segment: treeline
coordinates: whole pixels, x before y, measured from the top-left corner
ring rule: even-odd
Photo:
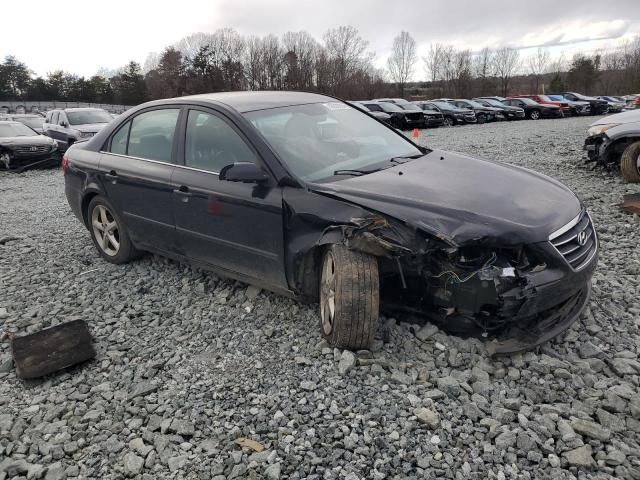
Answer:
[[[208,92],[271,89],[316,91],[350,99],[401,95],[436,97],[465,97],[548,91],[575,90],[589,94],[625,94],[640,91],[640,37],[622,44],[615,50],[587,55],[577,55],[568,60],[563,57],[552,59],[547,50],[542,49],[524,58],[513,48],[483,49],[479,52],[460,50],[448,45],[432,44],[422,61],[427,82],[411,82],[418,60],[415,41],[408,32],[402,32],[394,39],[386,70],[374,67],[374,53],[369,51],[367,42],[353,26],[342,26],[327,30],[320,41],[306,32],[289,32],[280,37],[274,35],[245,37],[229,27],[210,34],[198,33],[184,38],[161,53],[149,55],[143,66],[132,61],[113,74],[105,73],[86,78],[62,71],[55,71],[44,77],[34,76],[26,65],[10,55],[0,66],[0,100],[60,100],[133,105],[148,100]]]

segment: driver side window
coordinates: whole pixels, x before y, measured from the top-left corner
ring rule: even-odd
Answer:
[[[237,162],[249,162],[258,163],[256,155],[243,139],[223,120],[219,116],[196,110],[190,110],[188,115],[185,144],[185,166],[217,173],[225,166]]]

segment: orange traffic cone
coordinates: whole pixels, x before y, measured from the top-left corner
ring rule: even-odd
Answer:
[[[412,132],[412,137],[416,139],[419,138],[419,130],[416,128],[414,128]]]

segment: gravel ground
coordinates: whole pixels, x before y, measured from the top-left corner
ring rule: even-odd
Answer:
[[[421,142],[520,165],[555,177],[574,189],[590,208],[600,234],[601,250],[591,306],[564,336],[532,352],[498,360],[488,358],[480,341],[451,337],[428,326],[418,332],[400,319],[390,327],[390,343],[377,342],[371,352],[339,352],[318,341],[316,308],[154,256],[123,266],[108,265],[97,256],[88,234],[71,213],[65,199],[60,171],[31,172],[23,175],[0,174],[0,478],[140,478],[239,479],[243,478],[338,479],[431,478],[518,479],[541,478],[568,479],[640,478],[640,256],[637,246],[640,222],[617,209],[623,193],[638,191],[637,186],[625,185],[617,175],[583,166],[581,148],[589,118],[460,127],[422,131]],[[86,319],[96,340],[97,360],[42,380],[23,382],[16,378],[10,355],[8,335],[28,333],[72,319]],[[234,441],[241,437],[259,442],[243,447]]]

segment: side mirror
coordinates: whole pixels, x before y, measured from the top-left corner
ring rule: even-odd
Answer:
[[[67,121],[62,121],[60,124],[62,127],[67,128],[69,125]]]
[[[257,165],[251,162],[237,162],[223,167],[219,174],[219,179],[227,181],[247,183],[263,183],[269,180],[268,175]]]

